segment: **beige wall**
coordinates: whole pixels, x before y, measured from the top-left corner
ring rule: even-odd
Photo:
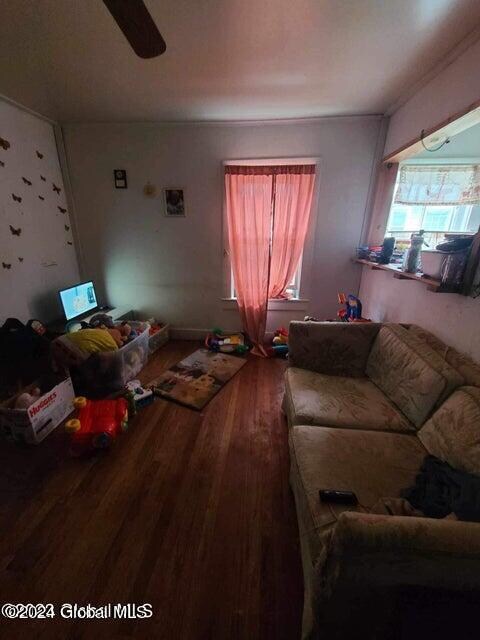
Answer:
[[[310,313],[325,318],[334,317],[337,309],[336,291],[357,292],[361,273],[351,260],[353,247],[358,244],[362,228],[373,159],[380,129],[379,117],[353,117],[270,123],[212,124],[128,124],[68,125],[63,128],[77,215],[77,225],[84,258],[83,275],[94,279],[112,304],[137,308],[144,316],[155,315],[183,329],[205,330],[217,326],[227,329],[240,328],[239,319],[235,304],[224,302],[222,228],[223,184],[223,161],[230,159],[320,157],[318,208],[313,212],[317,224],[312,226],[311,242],[302,273],[302,293],[310,302],[294,306],[279,302],[280,309],[269,313],[269,329]],[[184,187],[186,199],[186,218],[167,219],[163,214],[162,187]],[[115,168],[127,169],[128,190],[114,190],[112,173]],[[143,196],[143,188],[148,180],[157,186],[157,196],[152,199]]]
[[[365,315],[377,321],[410,322],[420,324],[460,350],[471,354],[476,360],[480,361],[480,333],[479,328],[480,300],[452,294],[429,293],[424,285],[410,281],[394,279],[390,274],[363,268],[360,293],[364,306]],[[419,135],[421,129],[430,127],[461,110],[480,98],[480,42],[477,42],[435,78],[421,89],[391,117],[386,143],[385,154],[389,153]]]

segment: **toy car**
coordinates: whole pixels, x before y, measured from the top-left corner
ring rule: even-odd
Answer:
[[[119,433],[125,431],[128,427],[128,404],[125,398],[119,398],[111,400],[90,400],[81,396],[74,399],[74,407],[78,410],[77,417],[67,421],[65,425],[66,431],[71,434],[72,451],[78,453],[90,449],[105,449],[110,448]]]

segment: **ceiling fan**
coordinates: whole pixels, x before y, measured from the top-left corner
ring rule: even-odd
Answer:
[[[166,44],[152,18],[147,8],[142,0],[102,0],[135,52],[140,58],[152,58],[163,54],[166,50]]]

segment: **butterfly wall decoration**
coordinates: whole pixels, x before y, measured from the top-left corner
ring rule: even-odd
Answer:
[[[12,193],[11,195],[12,195],[13,200],[20,203],[22,202],[22,198],[20,196],[16,196],[18,195]]]
[[[22,229],[20,228],[16,228],[11,225],[9,225],[10,230],[12,235],[19,236],[21,235]]]

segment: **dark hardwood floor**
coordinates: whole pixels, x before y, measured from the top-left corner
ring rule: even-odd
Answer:
[[[0,638],[133,638],[197,640],[293,640],[300,637],[303,587],[294,501],[288,483],[289,465],[286,422],[280,410],[285,362],[253,357],[200,414],[160,399],[133,418],[130,428],[109,453],[84,459],[69,457],[67,437],[60,427],[37,448],[22,449],[3,441],[0,447],[0,602],[89,603],[98,606],[108,603],[152,603],[153,617],[145,620],[64,620],[58,614],[53,621],[0,621]],[[158,352],[141,374],[145,382],[198,347],[193,342],[171,342]]]

